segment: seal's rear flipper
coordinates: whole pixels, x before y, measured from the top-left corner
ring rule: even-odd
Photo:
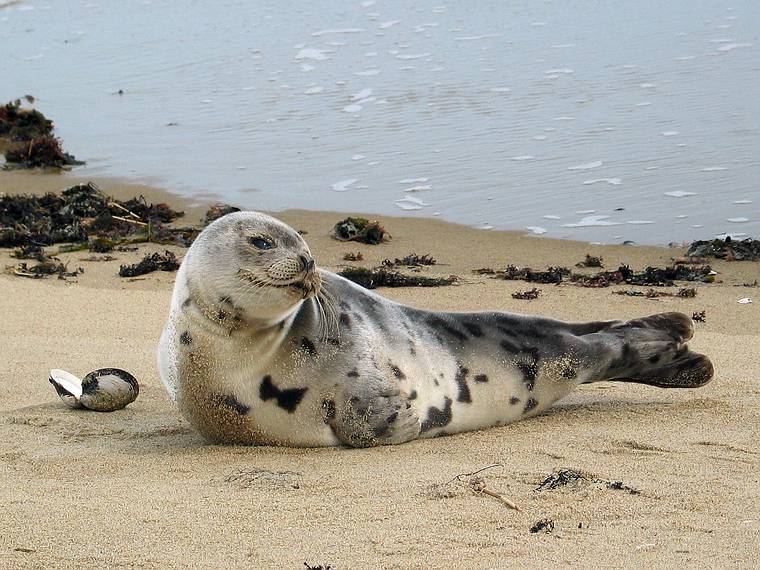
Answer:
[[[646,384],[663,388],[694,388],[702,386],[709,382],[713,377],[713,366],[708,357],[688,350],[685,355],[664,365],[643,370],[637,374],[633,374],[630,378],[620,379],[626,381]]]
[[[612,324],[608,329],[595,334],[608,337],[606,344],[612,347],[613,357],[606,372],[598,380],[609,380],[635,382],[666,388],[694,388],[704,385],[712,379],[714,371],[712,364],[706,356],[689,351],[685,342],[692,338],[694,331],[693,323],[689,317],[681,313],[671,312]]]

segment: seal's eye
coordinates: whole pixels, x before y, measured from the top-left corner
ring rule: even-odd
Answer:
[[[250,243],[257,248],[263,250],[267,250],[272,248],[275,246],[274,242],[271,238],[264,236],[253,236],[247,239]]]

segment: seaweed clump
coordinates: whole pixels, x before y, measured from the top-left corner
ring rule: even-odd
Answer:
[[[576,264],[576,267],[587,267],[602,268],[603,266],[602,261],[603,263],[603,258],[600,256],[591,256],[590,254],[586,254],[584,260]]]
[[[53,135],[53,122],[35,109],[26,109],[21,107],[21,101],[17,99],[0,107],[0,143],[5,149],[4,155],[6,160],[5,169],[41,168],[64,168],[83,163],[64,151],[60,140]]]
[[[451,276],[443,278],[438,278],[419,276],[410,276],[384,268],[369,269],[352,267],[343,270],[338,274],[367,289],[374,289],[378,287],[434,287],[450,285],[458,281],[457,276]]]
[[[509,265],[500,274],[503,279],[510,280],[522,280],[530,282],[546,284],[557,284],[561,283],[564,277],[570,275],[570,270],[564,267],[550,267],[545,271],[536,271],[530,268],[517,267],[513,265]]]
[[[363,254],[360,252],[352,253],[354,252],[348,252],[343,255],[343,260],[346,261],[350,261],[354,262],[363,261],[364,259]]]
[[[436,259],[428,254],[425,254],[421,256],[415,253],[410,253],[410,254],[400,259],[396,258],[392,261],[389,259],[385,259],[382,263],[382,265],[388,267],[401,266],[410,267],[431,266],[437,263]]]
[[[368,219],[357,217],[348,217],[336,224],[333,229],[333,236],[340,241],[357,241],[372,245],[376,245],[385,241],[388,234],[378,221],[369,221]]]
[[[636,272],[626,265],[622,265],[615,271],[605,271],[592,275],[572,274],[571,281],[581,286],[594,288],[607,287],[614,284],[622,284],[646,286],[673,286],[675,281],[695,281],[710,282],[714,281],[711,267],[707,265],[691,267],[679,264],[663,268],[648,267],[642,271]]]
[[[540,532],[547,533],[551,533],[555,527],[555,522],[551,519],[545,518],[537,521],[529,530],[530,532],[535,534]]]
[[[205,226],[222,217],[228,214],[241,211],[241,209],[237,207],[222,203],[218,203],[211,206],[207,211],[203,220],[203,225]]]
[[[176,271],[180,265],[175,255],[171,252],[167,250],[163,254],[156,252],[151,255],[147,255],[137,264],[120,266],[119,273],[119,277],[134,277],[157,271]]]
[[[541,289],[533,288],[525,291],[519,291],[511,294],[512,298],[520,300],[533,300],[538,298],[541,293]]]
[[[680,288],[677,293],[674,294],[663,291],[658,291],[651,289],[645,292],[632,290],[614,291],[613,294],[635,297],[644,297],[652,299],[656,298],[667,297],[690,298],[696,297],[698,291],[694,288]]]
[[[179,212],[162,203],[156,204],[148,203],[142,196],[119,202],[103,193],[98,186],[91,183],[79,184],[63,190],[60,194],[48,193],[42,196],[16,195],[0,195],[0,247],[38,247],[61,243],[86,243],[91,235],[96,242],[99,238],[110,240],[110,244],[102,240],[93,244],[92,249],[99,252],[109,251],[113,245],[130,241],[177,241],[173,238],[180,230],[163,225],[183,216],[183,212]]]
[[[622,490],[634,495],[640,494],[640,490],[625,484],[621,481],[612,481],[598,478],[586,473],[570,468],[563,468],[552,473],[534,489],[534,492],[552,491],[569,486],[574,486],[581,483],[590,483],[603,485],[606,489],[613,490]]]
[[[58,279],[73,278],[84,272],[83,268],[79,267],[71,271],[68,270],[68,265],[61,262],[58,258],[45,255],[41,253],[34,258],[38,262],[34,265],[30,265],[26,262],[22,262],[11,268],[12,272],[15,276],[37,279],[57,275]]]
[[[729,261],[760,261],[760,240],[749,238],[742,240],[734,240],[729,236],[724,239],[704,240],[695,241],[690,246],[686,255],[694,257],[712,257]]]

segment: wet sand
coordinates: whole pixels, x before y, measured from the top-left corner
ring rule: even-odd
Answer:
[[[304,568],[304,563],[342,568],[493,568],[562,566],[595,567],[741,567],[753,565],[760,545],[760,352],[760,294],[740,284],[757,278],[759,264],[713,262],[722,283],[698,285],[696,298],[630,298],[611,294],[624,287],[585,289],[570,285],[538,285],[543,294],[535,301],[514,300],[510,294],[533,285],[471,274],[478,267],[573,265],[589,253],[603,256],[607,268],[625,262],[633,268],[664,264],[683,253],[682,248],[599,246],[474,229],[435,221],[381,217],[393,240],[378,246],[338,243],[327,234],[342,214],[289,211],[277,215],[302,231],[322,267],[339,270],[345,251],[363,252],[366,267],[413,252],[432,254],[440,263],[421,272],[426,275],[463,277],[458,286],[379,290],[385,296],[420,307],[460,311],[494,309],[544,315],[570,320],[630,318],[662,311],[707,311],[691,347],[712,357],[717,373],[713,382],[698,390],[668,391],[645,386],[605,383],[584,386],[543,415],[505,427],[375,449],[294,449],[208,445],[178,416],[161,387],[155,366],[155,348],[169,304],[174,274],[156,272],[133,282],[117,277],[118,267],[163,247],[147,244],[110,262],[79,261],[90,253],[67,253],[61,260],[86,269],[76,282],[24,279],[0,273],[0,378],[3,388],[0,403],[0,566],[7,568],[198,567]],[[81,375],[105,365],[129,369],[141,382],[141,397],[125,410],[104,414],[66,409],[46,380],[49,368],[63,368]],[[550,473],[566,466],[639,489],[639,495],[589,482],[538,492],[534,490]],[[63,190],[72,178],[0,172],[0,193]],[[477,495],[465,485],[440,486],[456,476],[494,464],[503,465],[481,473],[488,489],[504,494],[523,509],[518,513],[488,495]],[[100,180],[103,191],[124,199],[137,193],[181,207],[181,201],[156,189]],[[554,532],[534,534],[528,530],[543,517],[554,520]],[[0,250],[2,268],[13,263],[6,250]],[[741,297],[753,297],[754,305],[737,304]],[[186,249],[169,248],[181,257]]]

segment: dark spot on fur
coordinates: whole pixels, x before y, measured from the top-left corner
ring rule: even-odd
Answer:
[[[387,423],[390,424],[394,423],[397,420],[398,416],[398,412],[394,412],[390,414],[387,419]]]
[[[250,406],[244,405],[232,395],[227,395],[223,396],[218,396],[214,398],[218,405],[222,405],[229,408],[239,415],[246,415],[250,410]]]
[[[526,413],[534,409],[538,405],[538,401],[534,398],[529,398],[525,404],[523,412]]]
[[[220,302],[224,304],[226,304],[230,306],[233,306],[233,303],[230,297],[228,296],[224,296],[220,297]]]
[[[330,344],[334,346],[340,346],[340,339],[330,337],[332,338],[327,338],[326,341]]]
[[[346,312],[340,314],[339,320],[340,324],[344,326],[345,328],[350,329],[351,327],[351,318]]]
[[[276,399],[277,405],[285,410],[289,413],[293,413],[295,411],[308,388],[295,388],[280,390],[272,381],[271,376],[267,375],[262,380],[259,395],[262,401],[267,401],[271,399]]]
[[[428,410],[427,418],[421,423],[421,433],[437,427],[443,427],[449,424],[452,419],[452,400],[445,396],[445,404],[443,410],[431,406]]]
[[[304,336],[301,341],[301,347],[308,355],[313,356],[316,354],[316,350],[315,346],[311,340]]]
[[[433,382],[434,380],[434,385],[437,386],[439,386],[439,382],[438,379],[434,379]]]
[[[468,341],[468,336],[460,330],[453,326],[449,323],[439,317],[433,316],[428,318],[428,323],[432,326],[436,328],[441,329],[448,334],[462,342]]]
[[[484,383],[488,382],[488,378],[487,375],[483,374],[479,374],[475,376],[474,377],[474,381],[480,383]]]
[[[415,356],[416,354],[416,350],[414,345],[413,342],[410,341],[409,349],[412,356]]]
[[[466,330],[474,337],[482,337],[484,333],[483,332],[481,327],[477,324],[468,322],[464,322],[463,325]]]
[[[347,302],[343,301],[342,300],[339,304],[339,306],[342,310],[346,311],[350,310],[351,307],[350,306]]]
[[[622,348],[620,357],[614,358],[609,367],[613,370],[618,370],[626,368],[630,365],[632,358],[633,351],[631,347],[630,343],[625,343]]]
[[[227,318],[227,314],[224,310],[220,309],[219,308],[217,315],[218,320],[221,321],[225,320]]]
[[[459,390],[457,400],[459,402],[470,403],[472,402],[470,390],[465,378],[470,371],[466,368],[460,366],[456,374],[455,379]]]
[[[395,378],[399,380],[404,380],[406,379],[406,375],[401,371],[399,367],[393,364],[390,364],[390,368]]]
[[[514,396],[510,398],[509,403],[512,405],[514,405],[520,402],[520,399]]]
[[[192,338],[189,332],[185,330],[180,336],[180,342],[183,344],[188,345],[192,343]]]
[[[409,400],[413,400],[417,398],[418,394],[416,390],[413,390],[409,395]]]
[[[501,339],[500,344],[501,348],[507,352],[516,354],[521,351],[515,344],[505,339]]]
[[[523,381],[528,389],[529,390],[533,390],[535,386],[536,376],[537,376],[538,368],[535,363],[529,363],[521,362],[517,364],[518,369],[522,372],[523,376]]]
[[[330,399],[326,399],[322,401],[321,406],[324,412],[324,423],[327,424],[336,417],[336,405],[334,401]]]
[[[530,356],[531,362],[517,362],[517,368],[523,373],[523,380],[529,391],[534,389],[538,373],[538,364],[540,352],[537,348],[528,348],[523,351]]]
[[[573,379],[577,378],[577,371],[571,367],[568,366],[563,369],[561,373],[562,377],[568,379]]]
[[[660,361],[661,355],[659,354],[654,354],[648,358],[648,361],[653,364],[655,364]]]
[[[192,303],[192,299],[189,297],[183,301],[182,306],[182,307],[186,308]]]
[[[355,378],[359,377],[359,375],[358,371],[354,369],[354,370],[349,371],[347,374],[348,377]]]

